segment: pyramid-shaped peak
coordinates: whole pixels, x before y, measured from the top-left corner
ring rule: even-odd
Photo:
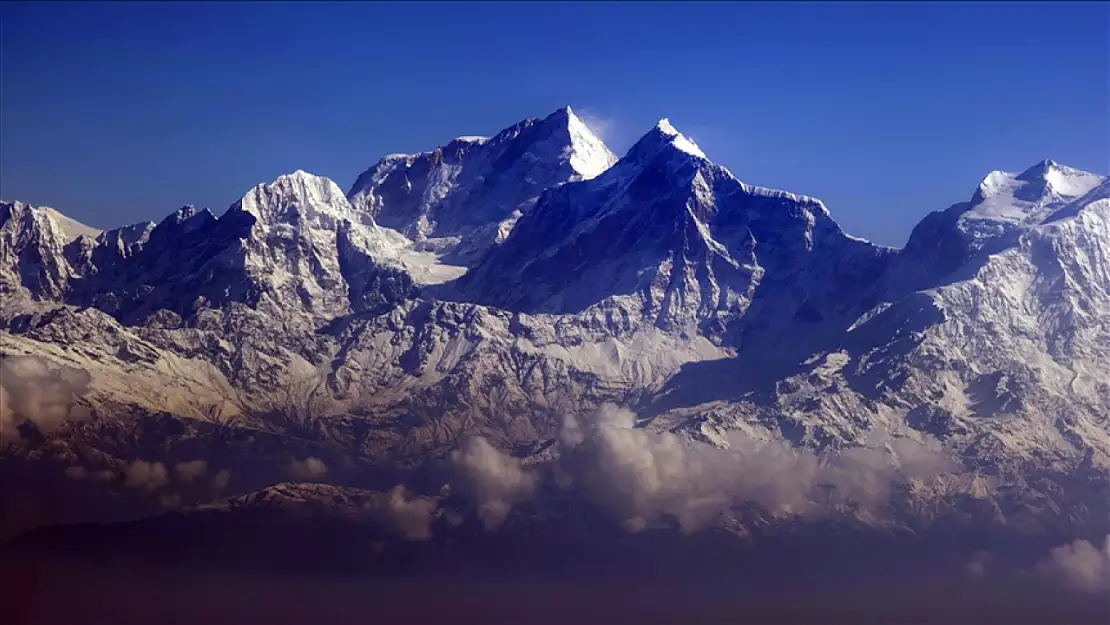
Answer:
[[[574,171],[583,179],[590,179],[599,175],[615,163],[617,159],[600,138],[585,122],[574,113],[570,106],[563,106],[540,122],[552,130],[565,151],[570,157],[569,162]]]
[[[662,118],[656,125],[655,130],[670,139],[670,144],[676,148],[690,155],[700,158],[709,160],[705,154],[696,143],[688,137],[679,132],[671,123],[668,118]]]
[[[580,119],[569,105],[567,105],[557,109],[545,117],[544,121],[560,123],[561,124],[573,121],[580,121]]]
[[[657,122],[655,129],[668,136],[677,136],[681,134],[673,125],[668,118],[663,118]]]
[[[1068,168],[1061,168],[1059,164],[1050,159],[1044,159],[1023,171],[1016,179],[1026,181],[1044,179],[1050,171]]]
[[[709,160],[704,152],[689,138],[678,131],[667,118],[663,118],[630,149],[626,157],[638,161],[666,150],[676,150],[686,155],[700,159]]]

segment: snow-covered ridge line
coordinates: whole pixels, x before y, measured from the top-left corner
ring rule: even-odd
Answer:
[[[455,265],[467,266],[491,246],[497,244],[543,191],[569,181],[591,179],[606,169],[617,159],[567,106],[543,118],[527,118],[489,137],[463,136],[430,151],[389,155],[361,174],[346,195],[356,210],[371,215],[379,225],[399,231],[424,250],[432,251]]]
[[[77,221],[53,207],[42,205],[34,205],[17,200],[0,200],[0,205],[9,206],[15,208],[21,207],[52,221],[57,226],[67,242],[75,240],[83,236],[94,239],[104,231]]]
[[[620,163],[568,108],[406,165],[404,158],[368,170],[368,188],[352,202],[333,181],[299,170],[252,188],[221,217],[187,206],[151,228],[140,226],[69,242],[49,213],[0,205],[0,290],[5,352],[88,369],[92,391],[84,400],[115,418],[119,406],[134,407],[129,415],[80,427],[65,457],[82,463],[111,454],[168,462],[186,437],[200,454],[210,450],[205,427],[237,420],[283,440],[276,456],[318,457],[338,476],[352,454],[381,459],[440,457],[464,436],[479,432],[500,449],[533,449],[560,436],[552,415],[588,415],[602,402],[643,402],[646,427],[725,445],[737,429],[761,441],[835,453],[874,445],[876,431],[929,441],[1001,478],[1000,515],[1026,523],[1042,511],[1107,516],[1068,498],[1070,489],[1022,482],[1021,475],[1110,469],[1110,389],[1103,379],[1110,363],[1104,310],[1110,310],[1110,219],[1105,183],[1074,199],[1093,179],[1047,162],[1014,176],[995,176],[982,196],[928,216],[907,249],[895,252],[844,234],[816,198],[747,184],[684,145],[670,122],[655,126]],[[256,465],[263,440],[249,439],[206,458]],[[982,475],[940,486],[994,498]],[[1019,221],[965,216],[986,201]],[[132,431],[160,423],[167,431],[135,437]],[[1034,512],[1012,514],[1025,497]],[[589,166],[608,167],[591,179]]]
[[[541,122],[546,118],[532,117],[521,121],[511,127],[500,132],[493,137],[481,135],[460,135],[445,143],[428,150],[412,152],[399,152],[389,153],[381,157],[379,164],[391,161],[413,160],[430,156],[443,151],[454,144],[460,143],[469,145],[480,146],[522,125],[529,125]]]
[[[990,173],[982,180],[971,201],[972,206],[964,214],[965,219],[986,219],[1002,221],[1018,225],[1034,225],[1041,222],[1064,203],[1081,198],[1105,182],[1107,177],[1060,165],[1054,161],[1046,159],[1019,173],[997,170]]]
[[[704,152],[699,148],[693,140],[679,132],[671,123],[668,118],[663,118],[657,124],[655,128],[659,130],[664,135],[672,138],[672,144],[679,149],[693,156],[705,159],[708,159]]]

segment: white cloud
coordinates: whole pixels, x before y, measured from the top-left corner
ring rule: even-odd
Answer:
[[[727,495],[716,487],[701,456],[690,454],[680,438],[670,433],[656,434],[635,427],[635,415],[631,412],[611,405],[602,407],[588,422],[581,423],[568,415],[564,420],[561,441],[563,445],[561,463],[573,486],[579,489],[596,505],[612,515],[630,531],[639,531],[662,513],[677,516],[683,530],[694,530],[711,514],[727,505]]]
[[[560,438],[560,467],[564,487],[579,489],[589,501],[634,532],[668,515],[676,518],[682,531],[694,531],[741,502],[753,501],[774,515],[826,513],[831,499],[852,503],[861,510],[876,511],[887,502],[894,486],[912,480],[926,480],[956,468],[946,456],[910,439],[874,438],[868,447],[851,448],[822,459],[811,450],[795,450],[779,442],[763,443],[734,432],[729,439],[731,450],[685,440],[670,432],[658,433],[635,427],[634,413],[608,404],[581,423],[572,416],[565,417]]]
[[[384,493],[369,505],[369,510],[409,540],[427,540],[431,538],[430,525],[438,504],[435,500],[409,493],[403,485],[398,484],[388,493]]]
[[[1106,535],[1101,549],[1084,540],[1077,540],[1070,544],[1063,545],[1052,549],[1048,557],[1038,565],[1038,570],[1044,574],[1059,580],[1072,588],[1092,594],[1105,593],[1110,594],[1110,535]]]
[[[984,578],[986,575],[993,559],[992,555],[986,551],[981,550],[976,552],[966,564],[965,569],[969,576],[978,579]]]
[[[213,488],[218,496],[229,486],[231,476],[229,471],[225,469],[218,472],[213,479]]]
[[[313,457],[309,457],[302,461],[294,459],[291,462],[287,470],[289,474],[293,479],[306,482],[313,481],[317,481],[327,474],[328,468],[326,464],[320,459]]]
[[[126,477],[125,486],[152,491],[166,486],[169,481],[166,467],[160,462],[150,462],[142,460],[136,460],[125,469]]]
[[[534,476],[523,469],[519,460],[502,453],[481,437],[471,437],[465,440],[461,448],[452,453],[451,458],[459,473],[459,478],[464,492],[476,504],[480,519],[488,530],[500,526],[515,504],[530,498],[535,488],[536,480]]]
[[[89,412],[77,404],[77,399],[87,392],[91,378],[85,370],[53,364],[42,358],[27,356],[10,356],[0,359],[0,436],[4,439],[18,438],[18,426],[28,420],[42,431],[49,432],[57,430],[67,421],[80,421],[91,417]]]
[[[72,479],[82,480],[88,478],[88,470],[81,466],[73,466],[65,468],[65,474]]]
[[[190,482],[201,476],[207,471],[208,463],[204,460],[195,460],[178,463],[175,467],[175,471],[182,480],[186,482]]]

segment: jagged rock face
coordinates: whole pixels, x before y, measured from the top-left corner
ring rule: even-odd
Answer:
[[[376,229],[366,228],[346,221],[339,224],[336,234],[336,248],[339,270],[347,286],[349,304],[352,311],[357,313],[385,311],[395,305],[416,295],[417,289],[413,276],[402,267],[388,264],[389,255],[375,252],[377,247],[383,244],[377,237]]]
[[[73,290],[67,299],[76,305],[97,307],[129,324],[141,323],[147,316],[163,309],[183,318],[190,318],[198,311],[209,306],[219,306],[232,301],[257,302],[260,296],[258,286],[241,280],[245,260],[239,250],[241,236],[249,224],[231,219],[219,220],[207,209],[199,211],[188,205],[166,218],[151,230],[145,242],[127,257],[119,256],[86,276]]]
[[[523,456],[551,447],[563,415],[587,416],[605,401],[633,407],[652,424],[724,447],[730,429],[827,453],[867,443],[874,430],[937,438],[971,470],[929,497],[971,498],[999,523],[1082,522],[1102,510],[1072,492],[1072,478],[1110,484],[1110,389],[1103,380],[1110,367],[1110,192],[1106,179],[1045,162],[1019,175],[991,173],[971,201],[926,217],[903,250],[882,248],[844,234],[818,200],[741,183],[665,122],[652,130],[617,163],[567,110],[540,120],[527,120],[488,140],[458,139],[435,153],[386,159],[355,184],[349,200],[332,181],[299,171],[253,189],[220,217],[187,206],[159,223],[80,233],[55,214],[18,203],[0,205],[3,355],[28,355],[89,372],[88,392],[81,399],[95,416],[75,429],[9,445],[4,453],[114,471],[136,459],[179,462],[181,446],[275,471],[282,452],[311,453],[329,464],[416,471],[474,432]],[[241,488],[259,488],[282,480],[259,469]],[[460,258],[468,249],[469,272],[452,284]]]
[[[228,210],[223,218],[251,224],[249,234],[243,241],[240,252],[245,272],[250,281],[259,285],[267,304],[276,307],[294,305],[322,319],[329,319],[345,313],[349,309],[347,287],[342,275],[338,254],[337,235],[340,224],[347,223],[349,228],[374,227],[373,221],[357,214],[333,181],[301,172],[280,178],[272,184],[257,186]]]
[[[1061,452],[1069,465],[1081,457],[1087,465],[1110,469],[1110,424],[1106,410],[1110,390],[1102,373],[1110,369],[1110,357],[1105,348],[1110,338],[1110,201],[1108,193],[1098,200],[1085,204],[1074,218],[1031,229],[1018,236],[1017,245],[987,258],[971,277],[939,288],[929,294],[932,306],[945,317],[943,322],[924,330],[922,343],[897,365],[908,389],[916,390],[918,403],[934,403],[951,411],[959,419],[989,422],[1014,452],[1043,466],[1059,462]]]
[[[504,130],[492,138],[461,137],[428,153],[389,156],[361,175],[347,194],[355,208],[372,216],[379,224],[402,232],[428,249],[439,251],[458,264],[470,264],[489,246],[501,241],[516,219],[544,190],[568,181],[594,178],[617,160],[568,107],[542,119],[528,119]]]
[[[968,474],[983,476],[983,489],[1002,507],[995,518],[1014,527],[1037,528],[1046,523],[1082,525],[1109,513],[1110,473],[1110,387],[1102,380],[1110,362],[1107,350],[1110,306],[1109,195],[1090,193],[1065,207],[1073,216],[1026,228],[1016,235],[1013,247],[969,262],[946,283],[932,289],[896,295],[859,318],[832,347],[819,351],[789,374],[760,379],[759,371],[740,363],[703,363],[670,379],[658,401],[666,418],[709,440],[719,440],[731,429],[769,428],[796,443],[817,448],[839,447],[860,441],[868,430],[905,427],[938,439],[965,464]]]
[[[92,276],[102,271],[113,271],[123,262],[141,252],[156,225],[152,222],[143,222],[132,225],[108,230],[92,237],[82,235],[65,246],[65,256],[75,273],[83,278]]]
[[[73,272],[64,257],[63,251],[69,238],[55,219],[50,215],[50,209],[36,208],[21,202],[0,203],[0,294],[6,298],[27,297],[38,300],[59,299],[66,291]]]
[[[616,309],[664,329],[739,340],[737,323],[757,301],[752,327],[766,333],[766,325],[793,318],[812,324],[860,310],[860,300],[885,267],[889,252],[844,235],[816,200],[747,185],[707,160],[697,147],[666,123],[659,124],[610,169],[591,181],[558,187],[544,194],[533,211],[521,218],[507,240],[460,280],[457,291],[465,298],[505,309],[562,314],[576,313],[597,305]]]
[[[210,211],[184,207],[154,227],[138,225],[104,233],[91,245],[71,245],[67,255],[80,278],[65,299],[77,305],[94,306],[130,324],[142,323],[152,315],[169,313],[190,323],[203,310],[218,309],[234,303],[275,311],[278,319],[292,322],[299,314],[309,325],[323,323],[353,309],[344,270],[359,274],[352,277],[358,288],[354,310],[364,310],[366,301],[396,301],[412,294],[412,281],[395,270],[379,267],[373,259],[391,257],[394,248],[369,217],[355,212],[333,181],[298,171],[269,184],[257,186],[217,219]],[[381,294],[369,290],[381,287]]]

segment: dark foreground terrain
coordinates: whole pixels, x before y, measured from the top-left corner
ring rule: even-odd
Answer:
[[[94,568],[21,565],[17,570],[5,563],[3,596],[7,623],[75,624],[80,623],[514,623],[944,623],[1107,623],[1110,616],[1105,600],[1089,597],[1063,597],[1031,584],[1003,583],[967,584],[958,580],[919,586],[865,586],[846,591],[757,593],[725,582],[703,586],[613,581],[501,578],[411,581],[387,581],[379,578],[264,576],[110,570]]]
[[[707,531],[688,536],[669,531],[597,533],[593,538],[539,535],[518,527],[488,534],[461,527],[450,536],[415,542],[389,540],[354,525],[259,522],[250,532],[237,521],[178,525],[170,517],[133,523],[49,528],[33,532],[0,548],[0,601],[7,623],[77,624],[82,623],[516,623],[892,623],[1105,624],[1110,622],[1110,593],[1081,593],[1037,572],[1036,563],[1060,537],[1029,542],[979,536],[899,537],[817,532],[745,545],[735,537]],[[986,570],[975,576],[967,569],[974,545],[996,554]]]

